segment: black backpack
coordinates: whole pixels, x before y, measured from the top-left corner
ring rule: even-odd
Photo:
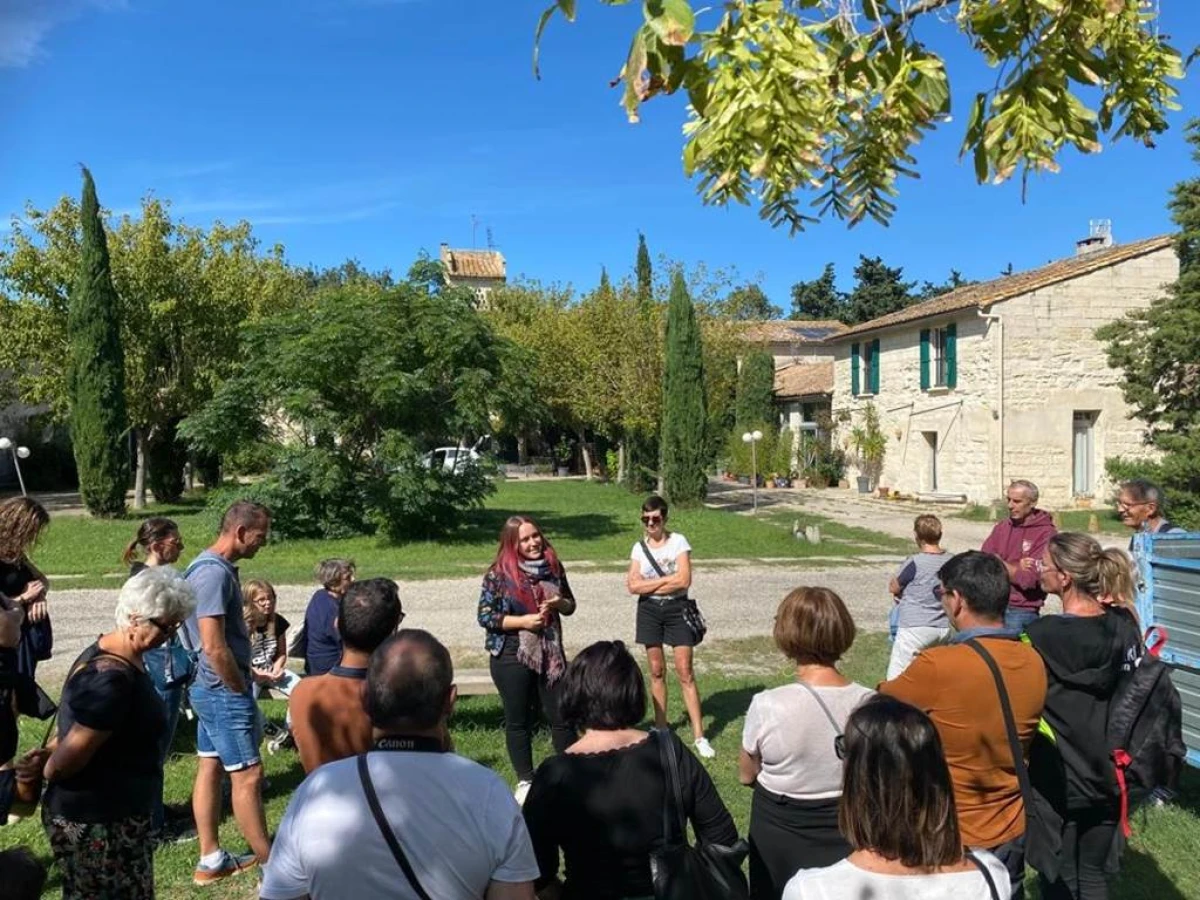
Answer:
[[[1182,708],[1180,696],[1171,679],[1169,666],[1158,657],[1168,638],[1164,629],[1152,628],[1147,634],[1157,633],[1157,640],[1142,649],[1141,656],[1130,672],[1121,679],[1110,701],[1107,725],[1107,743],[1114,766],[1117,791],[1120,799],[1121,827],[1125,837],[1129,837],[1128,811],[1146,799],[1156,787],[1176,785],[1187,750],[1182,737]]]

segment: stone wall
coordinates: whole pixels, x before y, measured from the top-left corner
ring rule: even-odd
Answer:
[[[1174,251],[1169,248],[993,305],[990,311],[1003,320],[1004,364],[1004,413],[1002,418],[998,359],[1002,326],[979,317],[975,308],[858,338],[880,340],[880,390],[878,396],[851,396],[850,338],[835,343],[833,415],[840,422],[835,439],[853,459],[849,436],[867,403],[875,403],[889,443],[880,484],[909,494],[932,489],[934,454],[929,436],[936,435],[936,470],[938,491],[963,494],[974,503],[999,499],[1008,480],[1025,477],[1038,484],[1047,507],[1067,507],[1079,501],[1073,495],[1073,420],[1075,411],[1095,412],[1093,465],[1096,477],[1094,497],[1105,502],[1112,492],[1103,472],[1107,457],[1147,455],[1143,424],[1130,418],[1119,388],[1120,373],[1107,367],[1103,345],[1093,337],[1097,327],[1150,304],[1179,273]],[[944,326],[953,320],[957,325],[957,388],[920,390],[920,329]],[[859,474],[852,464],[847,470],[851,478]],[[1002,424],[1004,460],[1000,465]]]

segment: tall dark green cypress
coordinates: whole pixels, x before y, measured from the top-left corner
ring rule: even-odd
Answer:
[[[744,357],[738,379],[736,401],[736,423],[739,427],[750,428],[771,423],[775,419],[774,402],[774,381],[775,369],[773,356],[766,351],[754,350]]]
[[[81,209],[82,236],[79,271],[71,292],[68,317],[68,386],[71,436],[84,505],[94,516],[111,517],[124,514],[129,472],[128,424],[126,418],[123,350],[120,333],[119,300],[112,282],[107,244],[92,174],[84,167]]]
[[[639,232],[639,239],[636,262],[636,278],[638,303],[648,307],[653,301],[653,275],[651,261],[644,234]]]
[[[707,420],[701,335],[694,308],[681,273],[677,272],[673,279],[667,316],[662,427],[662,470],[665,494],[672,503],[686,505],[701,502],[706,495],[707,479],[705,468],[706,450],[705,429]]]

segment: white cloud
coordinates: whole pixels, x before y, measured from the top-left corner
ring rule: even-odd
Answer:
[[[43,54],[42,45],[47,34],[55,27],[77,16],[91,8],[113,9],[125,6],[124,0],[0,0],[0,68],[27,66]]]

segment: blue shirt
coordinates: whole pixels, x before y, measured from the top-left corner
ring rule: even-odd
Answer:
[[[963,643],[971,639],[987,637],[995,637],[1016,640],[1021,637],[1017,630],[1007,628],[1003,626],[981,626],[963,630],[956,633],[949,639],[949,643],[954,644]]]
[[[338,615],[339,599],[323,588],[316,591],[310,600],[305,615],[306,644],[305,671],[307,675],[318,675],[326,673],[340,662],[342,651],[341,639],[335,624]]]
[[[214,670],[202,648],[199,630],[199,618],[222,617],[225,641],[248,686],[250,682],[251,645],[243,611],[244,602],[239,579],[238,569],[223,557],[206,549],[187,567],[185,577],[195,592],[197,603],[195,611],[184,623],[189,645],[198,651],[197,680],[203,687],[212,689],[223,687],[224,683]]]

